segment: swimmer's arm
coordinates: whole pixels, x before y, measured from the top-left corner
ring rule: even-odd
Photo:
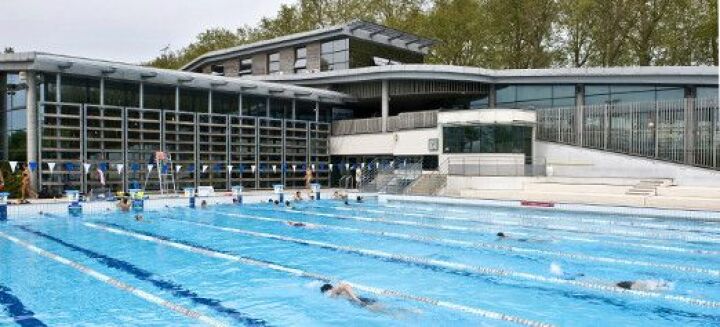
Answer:
[[[340,284],[333,288],[333,294],[337,296],[344,295],[350,299],[350,300],[355,302],[358,303],[362,303],[362,302],[356,295],[349,284],[341,283]]]

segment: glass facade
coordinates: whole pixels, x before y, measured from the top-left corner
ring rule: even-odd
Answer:
[[[61,98],[62,102],[92,104],[100,104],[100,80],[98,79],[82,77],[78,77],[70,75],[61,75]]]
[[[315,121],[315,110],[316,106],[315,102],[310,101],[296,100],[296,120],[302,120]]]
[[[130,107],[140,107],[139,98],[139,91],[140,87],[138,83],[134,83],[112,80],[104,80],[104,105]]]
[[[569,107],[575,105],[575,85],[496,85],[496,108],[508,108],[529,109],[555,107]]]
[[[472,126],[451,126],[443,128],[443,152],[448,154],[461,153],[524,153],[527,159],[532,157],[532,127],[526,126],[504,125],[476,125]]]
[[[308,72],[307,67],[307,48],[303,47],[299,48],[295,48],[295,58],[294,69],[295,73],[303,73]]]
[[[278,119],[290,119],[292,111],[292,100],[288,99],[278,98],[270,98],[270,117]]]
[[[209,94],[207,90],[187,88],[180,88],[180,103],[179,110],[189,112],[201,112],[205,113],[208,112]]]
[[[242,100],[242,114],[248,116],[260,116],[264,117],[267,116],[267,98],[262,96],[250,95],[243,95]]]
[[[20,79],[19,73],[10,73],[9,74],[0,76],[4,77],[2,83],[4,87],[0,87],[4,91],[3,118],[3,129],[6,134],[3,140],[7,144],[3,144],[3,151],[7,150],[7,154],[3,153],[3,157],[7,160],[11,160],[24,162],[26,159],[26,141],[27,125],[26,114],[27,116],[26,104],[27,86]]]
[[[326,71],[348,69],[349,67],[349,39],[340,39],[333,41],[322,43],[321,48],[321,71]]]
[[[585,96],[584,100],[586,105],[605,104],[613,104],[637,102],[650,102],[668,100],[679,100],[685,97],[685,88],[680,86],[675,87],[671,86],[666,86],[658,87],[654,85],[585,85]]]
[[[403,64],[418,63],[423,63],[423,55],[417,53],[379,44],[374,42],[370,42],[356,39],[351,39],[349,44],[350,48],[350,68],[354,68],[374,66],[376,65],[376,59],[386,62],[390,61]]]
[[[713,99],[718,99],[719,96],[718,91],[719,93],[718,87],[697,87],[696,92],[696,98],[701,99],[706,99],[706,98],[710,99],[715,98]]]
[[[143,108],[147,108],[169,110],[174,110],[175,106],[176,88],[172,86],[166,86],[150,84],[143,84]]]
[[[240,60],[238,76],[241,76],[252,75],[252,58],[242,58]]]
[[[239,106],[238,102],[239,100],[237,94],[225,92],[213,91],[212,96],[212,113],[229,114],[238,114],[238,110]]]

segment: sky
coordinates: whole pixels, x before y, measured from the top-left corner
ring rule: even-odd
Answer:
[[[145,62],[160,54],[161,49],[169,45],[173,49],[178,49],[190,43],[198,33],[212,27],[224,27],[233,30],[245,24],[254,25],[264,16],[274,16],[281,4],[294,2],[290,0],[66,0],[0,0],[0,48],[11,46],[16,52],[29,51],[38,51],[133,63]]]

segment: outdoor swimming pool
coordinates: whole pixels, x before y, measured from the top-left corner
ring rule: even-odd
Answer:
[[[259,204],[238,206],[222,205],[202,209],[172,208],[156,212],[144,212],[144,222],[135,222],[132,214],[112,213],[77,218],[56,216],[14,219],[0,225],[0,325],[15,323],[24,326],[61,325],[167,325],[338,326],[474,325],[587,326],[707,326],[720,324],[720,223],[648,217],[566,212],[552,210],[368,201],[347,206],[333,200],[299,203],[295,209]],[[378,299],[386,311],[379,313],[319,293],[320,284],[342,280],[351,283],[360,295]],[[613,285],[622,280],[668,281],[668,288],[660,292],[624,290]],[[285,221],[305,222],[306,227],[290,227]],[[497,237],[498,231],[508,235],[504,240]]]

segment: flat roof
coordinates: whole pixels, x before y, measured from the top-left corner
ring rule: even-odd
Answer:
[[[357,20],[333,26],[284,36],[280,37],[209,52],[198,57],[183,66],[180,70],[192,70],[209,61],[221,60],[244,55],[319,41],[342,36],[352,37],[391,46],[410,51],[425,54],[429,53],[429,48],[434,45],[437,41],[401,31],[378,24]]]
[[[400,65],[376,66],[333,71],[279,75],[262,75],[241,77],[244,79],[269,81],[312,86],[336,83],[348,83],[389,79],[447,80],[504,84],[667,84],[710,85],[718,85],[718,67],[712,66],[649,66],[574,68],[524,69],[506,69],[498,70],[473,67],[445,65],[413,64]]]
[[[143,82],[151,84],[155,84],[207,89],[220,91],[278,97],[293,98],[334,103],[342,103],[354,97],[341,93],[315,88],[268,82],[251,80],[156,68],[132,64],[39,52],[25,52],[10,54],[0,54],[0,71],[20,71],[27,70],[40,72],[55,73],[95,77],[104,77],[110,79]]]

